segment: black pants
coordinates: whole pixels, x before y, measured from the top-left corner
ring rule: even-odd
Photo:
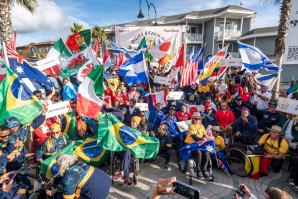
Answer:
[[[298,156],[293,156],[293,158],[292,156],[290,160],[289,171],[290,173],[289,178],[294,179],[295,186],[298,186]]]
[[[284,159],[272,159],[271,163],[270,164],[272,167],[274,172],[278,173],[281,169],[283,164]]]
[[[161,147],[159,153],[160,155],[165,156],[165,162],[168,163],[170,162],[170,159],[172,155],[172,149],[167,147]]]
[[[193,153],[194,160],[196,163],[196,168],[198,172],[201,171],[206,171],[212,167],[211,159],[210,157],[210,153],[206,151],[206,152],[198,150],[194,150]]]
[[[120,171],[124,171],[124,179],[130,178],[129,177],[130,170],[131,156],[131,152],[128,150],[124,151],[118,152],[116,154],[119,159],[121,160],[120,165]]]

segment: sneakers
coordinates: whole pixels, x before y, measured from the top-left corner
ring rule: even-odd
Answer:
[[[121,173],[119,173],[117,174],[112,176],[112,180],[115,181],[117,181],[123,177]]]
[[[164,164],[165,170],[166,168],[169,172],[171,169],[169,166],[169,164],[170,163],[166,162]]]
[[[203,174],[206,180],[208,180],[212,181],[213,179],[212,173],[210,171],[210,174],[207,170],[206,172],[203,172]]]
[[[294,179],[289,178],[287,181],[287,184],[290,186],[295,186]]]
[[[130,178],[128,178],[124,180],[124,184],[130,187],[134,185],[132,184],[134,184]]]
[[[203,174],[200,170],[197,174],[197,178],[202,180],[205,179]]]

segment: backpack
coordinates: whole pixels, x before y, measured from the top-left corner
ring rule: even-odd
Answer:
[[[283,136],[279,136],[278,141],[278,148],[280,148],[282,140],[283,140]],[[264,144],[270,137],[270,133],[266,138]],[[264,143],[262,146],[263,148]]]

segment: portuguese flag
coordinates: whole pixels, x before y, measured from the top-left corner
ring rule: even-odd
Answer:
[[[78,113],[87,117],[91,118],[95,118],[101,110],[101,108],[103,104],[102,100],[96,95],[104,94],[103,77],[104,70],[103,66],[99,66],[91,72],[88,75],[83,81],[79,87],[78,90],[77,109]]]
[[[91,42],[91,29],[87,29],[69,36],[67,39],[66,44],[70,50],[76,52],[81,51],[90,46]]]

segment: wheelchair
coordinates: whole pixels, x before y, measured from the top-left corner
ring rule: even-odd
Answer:
[[[119,172],[120,165],[120,161],[115,154],[115,152],[111,151],[110,156],[110,174],[111,176],[115,175],[118,170]],[[130,172],[133,173],[133,181],[135,185],[138,183],[139,167],[139,159],[132,156],[130,166]],[[114,181],[111,182],[114,184]]]
[[[254,166],[252,160],[252,158],[248,156],[247,151],[247,144],[239,142],[236,142],[232,141],[232,143],[227,147],[226,152],[226,160],[230,170],[236,175],[240,177],[246,177],[251,176],[252,172],[253,174]],[[254,143],[258,143],[260,136],[257,136],[254,141]]]

